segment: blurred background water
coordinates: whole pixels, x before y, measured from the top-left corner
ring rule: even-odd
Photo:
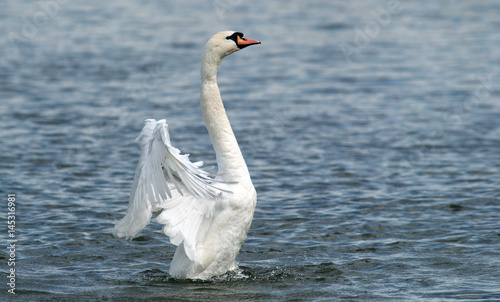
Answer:
[[[299,301],[500,300],[500,38],[499,1],[264,1],[220,0],[190,3],[174,1],[41,1],[3,1],[0,13],[0,162],[3,238],[7,239],[7,194],[16,193],[16,297],[7,293],[6,277],[2,277],[1,300],[26,301],[114,301],[139,300],[192,301]],[[235,29],[263,42],[224,59],[219,72],[219,84],[226,107],[258,192],[258,202],[251,230],[238,258],[240,271],[207,282],[174,280],[168,276],[168,266],[175,249],[154,222],[134,241],[116,240],[111,233],[114,220],[124,216],[140,148],[134,142],[147,118],[168,119],[174,144],[193,158],[213,165],[216,161],[199,109],[199,69],[204,44],[215,32]],[[6,243],[0,252],[1,273],[7,275],[9,254]]]

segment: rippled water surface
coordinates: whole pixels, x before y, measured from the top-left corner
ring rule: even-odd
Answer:
[[[1,250],[1,300],[23,301],[150,300],[181,301],[289,301],[500,300],[500,6],[497,1],[211,1],[193,4],[170,1],[7,1],[0,10],[0,164],[2,203],[2,243],[7,239],[7,193],[16,194],[16,297],[7,293],[8,243]],[[207,282],[173,280],[167,270],[175,249],[161,231],[161,225],[152,222],[135,241],[116,240],[111,233],[114,221],[124,215],[140,148],[134,142],[146,118],[168,119],[174,144],[195,159],[214,165],[215,159],[199,108],[199,68],[204,43],[216,32],[226,29],[237,30],[263,42],[226,58],[219,69],[219,83],[228,113],[259,194],[253,225],[239,255],[239,270]]]

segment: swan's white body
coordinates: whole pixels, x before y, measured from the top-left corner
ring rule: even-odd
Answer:
[[[138,165],[130,198],[128,213],[122,220],[116,222],[114,233],[117,237],[133,238],[149,223],[153,212],[161,211],[155,221],[164,224],[163,231],[177,247],[169,272],[173,277],[207,279],[236,268],[235,259],[250,227],[256,203],[256,192],[249,175],[248,169],[230,125],[220,95],[216,78],[218,67],[224,57],[240,49],[260,42],[243,38],[242,34],[229,31],[217,33],[207,42],[202,63],[201,105],[204,119],[216,153],[218,168],[218,173],[214,176],[201,169],[202,162],[191,163],[186,155],[182,155],[179,150],[171,145],[166,121],[147,120],[138,140],[141,146],[141,157]]]

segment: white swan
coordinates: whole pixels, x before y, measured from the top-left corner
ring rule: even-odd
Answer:
[[[201,168],[202,162],[191,163],[187,155],[183,155],[171,144],[166,121],[146,120],[144,128],[137,140],[141,146],[141,157],[137,167],[126,216],[115,224],[113,234],[118,237],[133,238],[149,223],[153,212],[162,211],[155,220],[164,225],[163,232],[170,237],[170,243],[178,246],[174,255],[169,272],[173,277],[180,278],[206,279],[219,275],[236,268],[235,259],[250,227],[256,203],[256,192],[251,180],[248,170],[224,109],[216,79],[218,67],[224,57],[250,45],[260,44],[259,41],[244,38],[242,32],[224,31],[213,36],[206,45],[203,57],[201,73],[201,104],[203,115],[216,155],[219,173],[212,175]]]

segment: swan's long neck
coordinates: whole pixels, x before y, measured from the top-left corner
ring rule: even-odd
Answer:
[[[243,184],[247,183],[251,184],[249,173],[244,159],[232,129],[224,108],[217,83],[217,74],[218,66],[223,59],[205,52],[202,65],[201,104],[204,120],[216,153],[218,168],[218,172],[225,181],[236,181]]]

